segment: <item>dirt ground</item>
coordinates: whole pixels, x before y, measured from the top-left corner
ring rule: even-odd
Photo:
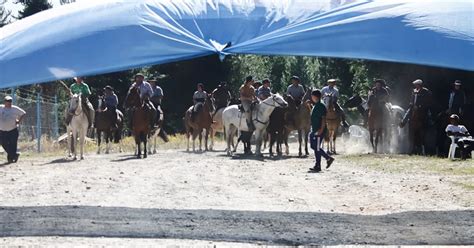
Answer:
[[[361,244],[410,245],[474,245],[474,178],[472,161],[464,163],[404,156],[375,155],[339,155],[331,168],[319,174],[306,173],[313,164],[313,156],[306,158],[291,157],[261,159],[239,155],[230,158],[222,151],[223,145],[219,144],[220,151],[201,153],[186,152],[182,149],[162,149],[147,159],[137,160],[128,154],[88,155],[84,161],[70,161],[56,157],[25,157],[18,164],[0,166],[0,246],[29,245],[69,245],[80,246],[97,245],[130,246],[143,245],[212,247],[216,246],[291,245],[338,245]],[[293,144],[292,153],[297,152]]]

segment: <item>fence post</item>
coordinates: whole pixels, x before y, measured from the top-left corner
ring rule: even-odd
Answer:
[[[58,108],[57,95],[55,95],[54,98],[54,110],[53,108],[54,114],[53,130],[53,134],[55,139],[59,137],[59,133],[58,116]]]
[[[41,138],[42,134],[41,119],[41,96],[40,92],[37,92],[37,101],[36,105],[37,115],[37,124],[36,122],[37,128],[37,152],[40,153],[41,151]]]

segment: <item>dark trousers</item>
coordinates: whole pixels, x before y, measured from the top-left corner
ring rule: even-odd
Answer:
[[[316,163],[316,167],[320,167],[321,165],[321,157],[323,157],[327,160],[331,158],[323,149],[321,146],[324,139],[324,135],[316,135],[316,133],[315,132],[311,132],[309,135],[310,144],[315,153]]]
[[[7,154],[7,157],[8,161],[12,160],[16,157],[17,151],[17,146],[18,138],[19,134],[18,129],[14,128],[16,129],[9,131],[0,131],[0,141],[3,148]]]

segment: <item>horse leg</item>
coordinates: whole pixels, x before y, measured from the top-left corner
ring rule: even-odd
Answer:
[[[68,130],[67,128],[67,139],[66,137],[67,143],[67,155],[69,158],[72,157],[72,138],[70,132],[69,128]]]
[[[298,135],[299,151],[299,157],[302,157],[302,134],[301,130],[298,130]]]
[[[336,155],[337,155],[336,146],[337,132],[336,130],[333,134],[333,154]]]
[[[98,130],[97,131],[97,143],[98,147],[97,154],[100,154],[101,150],[101,142],[102,132]]]
[[[262,132],[258,130],[255,131],[256,145],[256,149],[255,153],[257,156],[261,156],[262,155],[261,153],[262,137]],[[249,145],[250,147],[250,142]]]
[[[376,148],[374,144],[374,130],[369,130],[370,139],[370,143],[371,143],[373,149],[373,153],[376,153]]]
[[[140,138],[140,134],[136,133],[134,137],[136,146],[136,158],[139,159],[141,158],[141,149]]]
[[[213,151],[214,141],[215,132],[212,127],[211,129],[210,127],[210,133],[209,131],[210,139],[210,143],[209,150],[212,151]]]
[[[201,133],[200,131],[198,135],[199,141],[199,152],[202,152],[202,137],[203,139],[202,134],[203,131],[201,129]]]
[[[80,139],[80,159],[83,160],[84,158],[84,148],[85,138],[87,131],[87,129],[79,131]]]
[[[143,158],[147,158],[148,149],[147,148],[147,144],[148,140],[147,138],[148,136],[144,131],[141,136],[142,136],[141,138],[143,142],[144,146],[143,152],[144,150],[144,154]]]
[[[305,129],[304,136],[305,151],[305,155],[308,156],[309,156],[308,144],[308,140],[307,136],[308,138],[308,133],[310,133],[306,130]]]
[[[233,142],[233,130],[229,127],[230,128],[225,128],[224,126],[224,133],[227,146],[227,154],[228,156],[232,155],[231,145]]]
[[[288,156],[290,152],[289,151],[288,138],[289,140],[289,132],[285,132],[284,136],[283,140],[284,138],[285,150],[285,154]]]
[[[209,130],[210,129],[206,128],[206,132],[204,134],[204,149],[205,151],[209,151],[209,148],[207,144],[208,144],[209,138]]]
[[[112,131],[108,130],[110,131],[106,132],[106,149],[105,153],[108,154],[110,153],[111,145],[113,141],[112,132]]]

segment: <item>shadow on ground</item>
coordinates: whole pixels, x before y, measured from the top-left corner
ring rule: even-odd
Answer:
[[[212,210],[184,210],[81,206],[46,206],[42,207],[0,207],[0,237],[45,236],[96,237],[141,238],[161,238],[240,242],[266,244],[294,245],[309,244],[334,245],[343,244],[375,244],[446,245],[450,244],[463,245],[474,244],[474,210],[458,211],[428,211],[406,212],[379,216],[332,213],[242,211]]]

